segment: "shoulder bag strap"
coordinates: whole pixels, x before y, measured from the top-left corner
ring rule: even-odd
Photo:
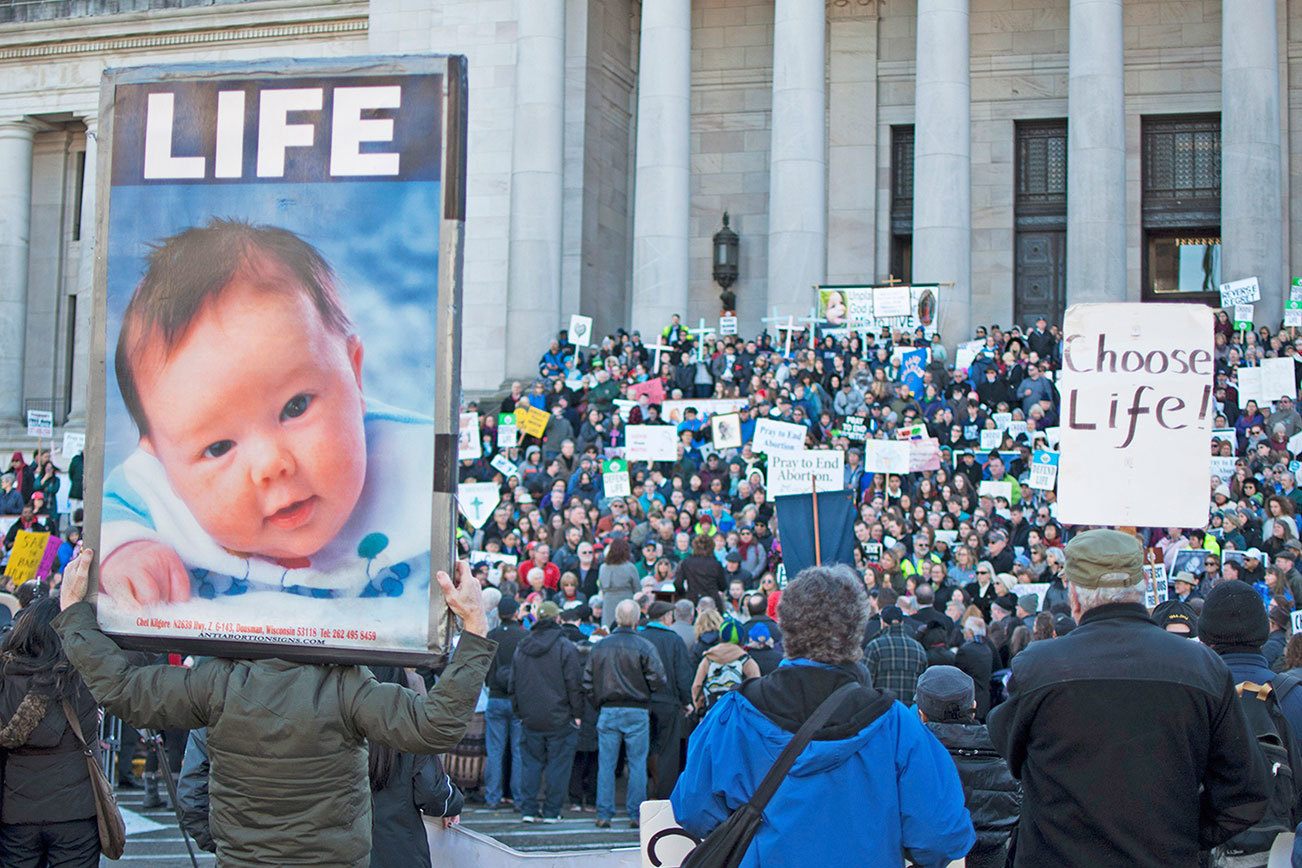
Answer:
[[[762,813],[795,762],[816,733],[855,688],[862,686],[855,682],[850,682],[837,689],[823,701],[787,744],[764,778],[749,802],[752,808],[758,813]]]
[[[90,755],[91,749],[83,734],[80,723],[74,710],[69,702],[66,698],[62,698],[61,702],[64,713],[68,723],[74,735],[80,743],[84,752]]]
[[[1287,673],[1277,673],[1271,681],[1274,693],[1278,701],[1282,703],[1292,689],[1300,683],[1297,677]]]

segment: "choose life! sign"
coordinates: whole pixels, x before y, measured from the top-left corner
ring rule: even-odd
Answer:
[[[1210,473],[1207,457],[1215,408],[1213,400],[1213,325],[1211,308],[1192,304],[1082,304],[1069,307],[1064,322],[1061,443],[1058,480],[1059,519],[1070,524],[1197,527],[1205,524]]]

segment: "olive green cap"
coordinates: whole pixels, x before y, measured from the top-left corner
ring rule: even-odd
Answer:
[[[1137,538],[1131,534],[1107,529],[1097,529],[1084,532],[1072,538],[1065,548],[1066,564],[1064,575],[1067,581],[1085,588],[1107,588],[1128,587],[1143,581],[1143,551]]]

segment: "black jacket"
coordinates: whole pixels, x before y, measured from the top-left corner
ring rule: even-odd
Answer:
[[[684,595],[695,604],[704,596],[713,596],[720,611],[724,611],[723,598],[727,585],[723,568],[713,555],[699,555],[693,554],[684,559],[679,566],[674,581],[675,590],[679,595]]]
[[[0,797],[3,823],[58,823],[93,818],[96,814],[91,785],[82,749],[72,732],[59,699],[54,697],[51,677],[47,671],[35,672],[21,660],[6,662],[0,684],[0,724],[8,724],[24,698],[32,690],[51,694],[46,713],[20,746],[7,750],[4,762],[3,793]],[[99,758],[97,704],[77,673],[68,664],[69,702],[77,715],[83,733]]]
[[[1015,865],[1183,866],[1197,864],[1198,852],[1219,845],[1261,818],[1266,806],[1266,772],[1240,706],[1228,668],[1208,647],[1168,633],[1153,623],[1140,604],[1118,603],[1092,608],[1068,636],[1031,645],[1014,659],[1008,700],[989,714],[991,739],[1023,785],[1025,798],[1017,836]]]
[[[1002,849],[1017,825],[1022,803],[1021,784],[1010,774],[1007,762],[999,755],[990,739],[986,726],[974,723],[945,723],[928,721],[926,725],[948,751],[955,763],[962,785],[965,799],[978,839],[971,853],[979,854]]]
[[[691,704],[691,688],[695,675],[695,669],[690,659],[688,650],[682,639],[674,630],[657,623],[651,623],[638,634],[656,647],[665,675],[665,683],[661,688],[653,692],[652,701],[685,707]]]
[[[990,689],[991,678],[999,652],[983,637],[978,640],[967,641],[955,651],[954,665],[972,678],[974,682],[978,721],[984,721],[990,709],[991,698]]]
[[[565,728],[584,715],[581,688],[583,666],[579,652],[556,621],[542,620],[518,643],[513,659],[510,677],[510,692],[514,712],[525,728],[540,732],[554,732]]]
[[[391,776],[383,789],[372,791],[372,835],[371,868],[428,868],[431,864],[428,841],[422,816],[447,817],[460,815],[463,805],[463,796],[444,770],[437,756],[399,753]]]
[[[583,688],[599,711],[606,706],[644,708],[648,707],[653,693],[662,688],[665,683],[665,673],[655,646],[634,632],[632,628],[620,626],[595,645],[588,658],[583,675]]]
[[[528,632],[518,621],[508,621],[488,633],[487,638],[498,643],[495,654],[485,679],[485,684],[488,688],[490,698],[509,699],[509,685],[512,663],[515,651],[518,645]]]

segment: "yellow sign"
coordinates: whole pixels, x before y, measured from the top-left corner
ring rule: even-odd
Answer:
[[[9,560],[5,570],[5,576],[11,579],[14,585],[18,586],[34,578],[43,558],[50,536],[48,532],[41,533],[25,531],[18,531]]]
[[[545,411],[528,406],[520,406],[515,410],[516,424],[520,431],[529,436],[542,437],[550,419],[550,414]]]

